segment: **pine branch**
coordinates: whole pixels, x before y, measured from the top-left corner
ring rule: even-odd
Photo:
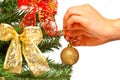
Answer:
[[[53,60],[47,59],[50,66],[50,70],[37,77],[34,76],[26,64],[27,64],[23,59],[23,63],[22,72],[21,74],[11,74],[3,70],[3,65],[5,56],[10,43],[10,41],[0,41],[0,77],[5,77],[6,80],[70,80],[72,70],[72,66],[67,65],[58,63],[55,63]],[[20,33],[21,31],[21,27],[20,29],[19,24],[23,17],[26,12],[22,11],[19,11],[17,7],[17,0],[5,0],[2,2],[0,2],[0,23],[6,23],[12,25],[17,32]],[[59,31],[59,33],[60,35],[56,37],[52,37],[48,36],[40,25],[38,18],[37,19],[37,26],[40,26],[42,30],[43,34],[43,40],[38,46],[42,52],[53,51],[54,48],[58,49],[62,46],[61,45],[59,42],[60,38],[62,35],[61,36],[61,31]]]
[[[43,29],[44,28],[41,28],[43,32],[43,40],[38,46],[42,52],[53,51],[55,50],[53,49],[58,49],[62,46],[61,45],[59,42],[60,39],[62,35],[61,36],[61,31],[59,31],[59,36],[55,37],[51,37],[47,35]]]
[[[0,3],[0,15],[1,13],[0,18],[0,23],[5,23],[12,24],[10,23],[15,22],[19,21],[20,17],[19,19],[19,14],[21,13],[17,8],[17,1],[15,0],[4,0],[4,1]],[[22,17],[22,16],[21,15],[21,17]]]
[[[27,65],[26,64],[25,62],[23,66],[22,73],[20,74],[10,74],[7,72],[6,72],[2,69],[3,63],[3,62],[0,58],[0,77],[5,77],[6,79],[7,80],[57,80],[55,79],[60,80],[70,80],[72,69],[71,70],[72,66],[67,65],[63,64],[55,63],[53,60],[47,59],[49,63],[50,69],[49,71],[44,73],[37,77],[35,77],[29,69]]]

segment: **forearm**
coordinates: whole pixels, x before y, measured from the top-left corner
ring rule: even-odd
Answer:
[[[110,19],[111,27],[112,28],[109,36],[110,38],[110,40],[120,40],[120,17],[119,19],[111,20]]]

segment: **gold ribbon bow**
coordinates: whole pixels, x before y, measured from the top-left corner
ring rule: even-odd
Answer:
[[[14,73],[20,73],[22,68],[22,54],[20,53],[23,53],[25,59],[29,67],[35,76],[37,76],[46,71],[50,68],[49,67],[48,63],[46,59],[42,54],[38,47],[37,48],[37,44],[39,44],[42,40],[42,36],[43,38],[42,32],[40,28],[41,27],[25,27],[22,34],[19,35],[12,26],[11,26],[7,24],[1,23],[0,26],[0,40],[5,41],[7,41],[11,40],[11,42],[6,55],[4,64],[3,68],[8,71]]]

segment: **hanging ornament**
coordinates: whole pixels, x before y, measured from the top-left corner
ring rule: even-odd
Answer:
[[[78,60],[79,58],[79,54],[77,50],[78,49],[73,48],[73,46],[69,43],[67,47],[63,49],[60,56],[63,63],[70,65],[71,65],[75,64]]]

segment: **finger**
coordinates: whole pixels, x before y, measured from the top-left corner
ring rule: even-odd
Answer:
[[[63,30],[68,30],[66,29],[68,28],[63,26]]]
[[[85,28],[87,26],[85,26],[88,22],[88,18],[87,18],[84,16],[72,15],[68,20],[66,24],[68,30],[69,29],[73,26],[73,25],[77,23],[78,24],[82,27],[80,28]]]
[[[84,29],[79,23],[75,23],[70,26],[62,28],[65,30],[84,30]]]
[[[82,15],[89,14],[89,12],[88,14],[89,10],[94,9],[91,5],[87,4],[83,4],[85,5],[74,6],[69,8],[65,14],[63,20],[63,24],[66,24],[66,22],[69,18],[70,17],[72,16],[70,15],[80,15],[78,16]]]
[[[70,31],[66,31],[66,34],[65,35],[69,37],[76,37],[80,36],[85,33],[84,31],[80,30],[74,30]]]
[[[78,36],[82,35],[80,34],[84,34],[84,35],[89,37],[93,37],[95,35],[93,35],[89,32],[90,31],[84,28],[85,27],[73,26],[72,28],[68,29],[67,28],[63,30],[63,35],[67,34],[66,33],[72,35],[76,34],[75,35],[78,33],[77,37]],[[68,32],[69,33],[67,33],[67,32]]]
[[[89,37],[85,36],[87,35],[82,35],[78,37],[77,36],[76,40],[71,40],[72,45],[77,46],[92,46],[96,44],[94,38],[92,37],[93,38]]]
[[[81,26],[82,25],[78,23],[74,23],[67,29],[74,28],[71,30],[83,30],[85,29]]]
[[[88,33],[90,32],[86,30],[86,32],[85,30],[83,35],[87,37],[95,37],[90,33]]]
[[[71,44],[74,46],[83,46],[84,44],[84,36],[83,35],[76,38],[78,39],[75,40],[71,40]]]
[[[65,39],[69,42],[70,42],[70,37],[66,36],[64,36]]]
[[[64,31],[63,32],[63,36],[66,37],[67,37],[67,41],[74,40],[78,38],[80,37],[78,36],[84,35],[84,36],[93,38],[94,36],[93,35],[88,33],[88,32],[80,30],[70,31],[66,31],[68,30]]]
[[[80,15],[84,14],[84,12],[80,10],[74,8],[74,9],[69,8],[65,14],[63,20],[63,25],[65,28],[66,24],[66,23],[71,16],[74,15]]]

